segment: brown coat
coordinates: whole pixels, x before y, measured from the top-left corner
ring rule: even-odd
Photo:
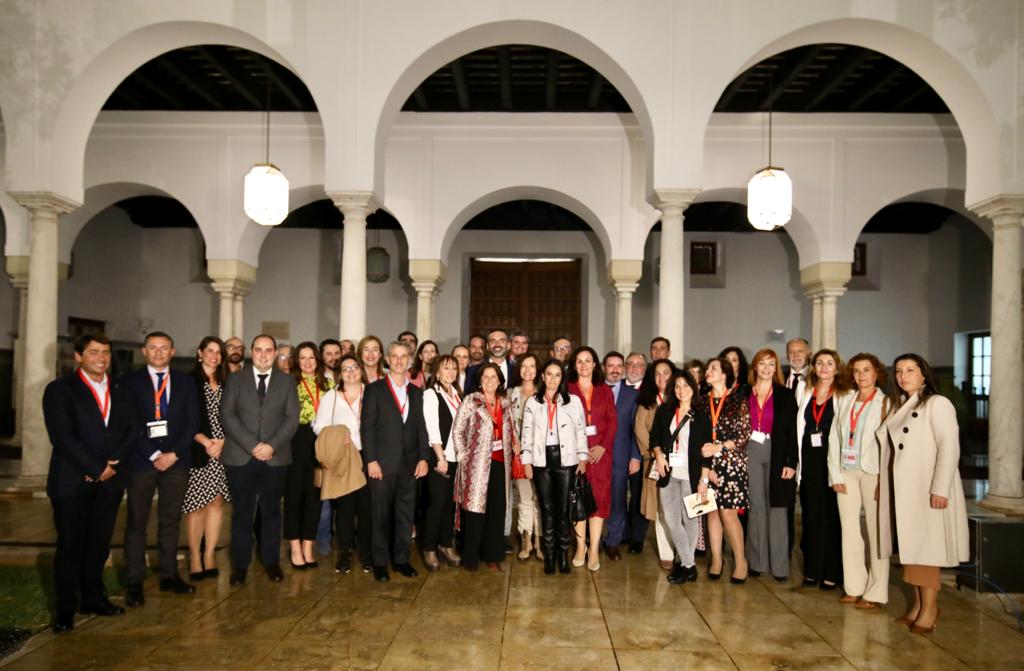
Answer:
[[[657,406],[650,408],[638,405],[636,411],[634,423],[634,429],[637,446],[642,458],[641,474],[642,478],[641,503],[641,512],[645,518],[652,521],[656,518],[658,507],[657,481],[648,477],[654,462],[654,456],[650,447],[650,434]]]
[[[898,542],[898,552],[901,563],[934,566],[954,566],[969,559],[969,541],[965,499],[958,469],[959,455],[959,430],[953,405],[944,396],[932,395],[921,407],[915,394],[877,428],[876,436],[881,447],[879,488],[879,553],[884,558],[894,555],[894,531]],[[930,505],[930,494],[948,497],[946,509],[933,509]]]
[[[361,454],[355,447],[348,427],[342,424],[325,427],[317,438],[315,446],[315,454],[322,467],[316,471],[320,474],[320,495],[322,501],[341,497],[359,489],[366,485]]]
[[[467,395],[459,407],[452,427],[454,447],[458,466],[454,488],[455,503],[470,512],[485,514],[488,480],[491,468],[496,465],[490,456],[493,439],[493,420],[487,408],[482,391]],[[504,457],[504,479],[507,501],[510,466],[512,460],[513,414],[507,398],[500,396],[503,418],[502,438]]]

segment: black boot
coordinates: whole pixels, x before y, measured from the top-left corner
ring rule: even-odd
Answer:
[[[547,575],[551,575],[555,574],[556,570],[556,562],[555,558],[552,553],[545,552],[544,559],[544,573]]]
[[[558,553],[558,569],[560,573],[565,574],[569,574],[571,570],[570,567],[570,563],[568,557],[568,550],[560,550]]]

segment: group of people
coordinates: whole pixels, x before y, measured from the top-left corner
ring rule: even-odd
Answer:
[[[652,522],[660,562],[674,585],[697,579],[696,554],[708,553],[707,578],[718,581],[725,570],[725,540],[732,552],[731,583],[770,573],[778,582],[788,581],[797,491],[801,500],[803,585],[842,591],[841,601],[869,610],[887,602],[889,558],[897,552],[916,599],[901,620],[920,633],[935,628],[940,568],[967,560],[967,528],[955,411],[937,391],[928,364],[918,354],[900,355],[892,365],[896,383],[887,394],[887,369],[873,354],[857,354],[847,364],[833,349],[814,352],[799,337],[786,344],[787,372],[773,349],[761,349],[748,364],[742,349],[728,346],[718,357],[675,366],[668,339],[655,337],[648,353],[596,352],[561,337],[540,357],[523,331],[496,328],[442,355],[437,344],[406,331],[386,346],[372,334],[355,343],[330,339],[287,347],[265,334],[252,339],[249,364],[242,340],[207,337],[197,346],[192,374],[170,369],[176,346],[168,333],[149,333],[141,349],[147,366],[118,379],[110,378],[110,341],[101,335],[81,336],[74,345],[78,371],[48,385],[43,412],[53,448],[48,485],[57,530],[55,631],[71,630],[75,610],[107,616],[124,612],[106,595],[101,578],[123,492],[128,498],[124,559],[128,578],[126,606],[144,604],[146,526],[156,491],[160,591],[194,593],[194,582],[220,575],[215,560],[224,503],[231,501],[231,586],[245,583],[255,544],[268,579],[282,581],[279,538],[287,539],[293,569],[317,568],[316,542],[326,534],[337,544],[335,571],[349,573],[356,554],[364,572],[386,582],[392,570],[410,578],[418,573],[409,559],[417,542],[426,569],[498,570],[518,538],[518,559],[538,558],[547,575],[622,559],[622,548],[641,554]],[[191,583],[179,576],[176,555],[181,517],[187,522]],[[687,502],[711,511],[691,516]],[[861,519],[867,519],[867,555]]]

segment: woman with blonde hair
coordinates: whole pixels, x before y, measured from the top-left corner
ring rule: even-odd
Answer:
[[[385,373],[383,362],[383,346],[379,338],[374,335],[367,335],[360,340],[356,348],[355,355],[363,369],[366,384],[382,379]]]

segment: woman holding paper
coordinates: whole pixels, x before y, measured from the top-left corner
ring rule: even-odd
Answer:
[[[778,582],[785,582],[789,574],[789,549],[787,509],[794,502],[796,490],[795,474],[799,456],[796,435],[797,404],[793,393],[784,385],[777,355],[772,349],[762,349],[756,353],[752,361],[748,379],[750,387],[748,401],[752,430],[747,446],[750,502],[746,544],[746,553],[752,575],[757,576],[769,571]]]
[[[684,499],[695,491],[703,467],[710,466],[710,459],[701,458],[701,447],[712,440],[711,419],[699,404],[697,385],[688,372],[676,371],[668,387],[672,390],[670,398],[656,410],[651,433],[651,445],[658,477],[660,513],[669,532],[675,556],[672,569],[667,578],[669,583],[678,584],[698,579],[694,558],[698,532],[698,519],[689,517],[684,509]]]

